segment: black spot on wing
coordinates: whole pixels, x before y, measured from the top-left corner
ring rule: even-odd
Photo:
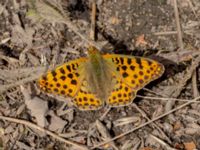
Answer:
[[[67,65],[66,67],[69,72],[71,72],[71,68],[70,65]]]
[[[61,94],[65,95],[65,91],[63,90],[61,90]]]
[[[55,71],[52,71],[51,73],[54,78],[57,74]]]
[[[120,92],[118,95],[118,97],[121,97],[122,96]]]
[[[79,73],[75,73],[75,74],[78,78],[80,75]]]
[[[119,59],[117,58],[115,58],[116,64],[119,64]]]
[[[125,87],[125,91],[127,92],[128,91],[128,87]]]
[[[53,81],[57,82],[58,80],[58,79],[54,77],[53,80]]]
[[[152,64],[152,61],[151,61],[147,59],[148,60],[146,60],[149,66]]]
[[[66,89],[67,89],[67,85],[63,85],[63,88]]]
[[[128,64],[130,65],[132,62],[131,58],[128,58],[127,61]]]
[[[142,75],[144,74],[143,71],[139,71],[139,75],[143,76]]]
[[[124,64],[124,58],[120,57],[120,60],[121,64]]]
[[[71,83],[71,84],[76,85],[77,85],[77,81],[76,80],[72,80]]]
[[[62,84],[58,83],[55,85],[59,88],[61,85]]]
[[[63,74],[65,74],[65,70],[62,68],[60,68],[59,71]]]
[[[144,77],[145,81],[146,80],[150,77],[146,75]]]
[[[76,70],[76,68],[77,66],[75,66],[75,64],[72,64],[72,68],[73,70]],[[76,65],[78,65],[76,64]]]
[[[94,102],[94,99],[92,98],[90,98],[90,102]]]
[[[61,76],[60,79],[64,81],[66,78],[66,76]]]
[[[48,77],[44,76],[41,78],[46,81],[48,79],[46,78]]]
[[[133,72],[135,70],[135,66],[132,66],[131,64],[130,68]]]
[[[83,100],[86,101],[88,100],[87,97],[83,97]]]
[[[131,83],[134,84],[135,84],[135,80],[131,80]]]
[[[54,92],[57,92],[60,91],[56,88],[54,88]]]
[[[133,76],[136,80],[138,77],[138,75],[134,74]]]
[[[145,82],[141,79],[139,79],[140,84],[143,84]]]
[[[69,89],[68,92],[71,93],[74,91],[71,89]]]
[[[138,64],[140,69],[143,69],[142,63],[140,58],[135,58],[136,60],[137,65]]]
[[[78,101],[81,102],[82,102],[82,98],[79,98]]]
[[[67,76],[71,79],[73,78],[73,74],[71,73],[70,72]]]
[[[128,74],[125,72],[124,71],[122,75],[124,78],[128,77]]]
[[[124,71],[127,70],[127,66],[122,66],[122,68]]]

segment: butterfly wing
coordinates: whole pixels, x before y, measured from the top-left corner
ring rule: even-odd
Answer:
[[[44,91],[48,93],[57,94],[62,96],[73,97],[72,101],[75,105],[77,107],[82,110],[92,110],[100,108],[102,106],[102,102],[98,99],[95,96],[89,89],[87,86],[88,84],[86,80],[85,81],[85,77],[84,73],[87,73],[84,71],[84,67],[85,63],[89,60],[86,58],[81,58],[66,63],[56,68],[52,71],[48,71],[46,75],[42,76],[38,81],[38,84],[40,88]]]
[[[81,84],[80,82],[81,72],[81,64],[87,61],[87,58],[80,58],[66,63],[56,68],[52,71],[48,71],[46,75],[42,76],[38,81],[38,84],[41,89],[46,92],[49,93],[61,95],[63,96],[74,97],[78,90]]]
[[[82,82],[82,83],[78,92],[74,98],[73,101],[76,106],[77,107],[81,110],[95,110],[100,109],[103,105],[103,101],[102,101],[98,98],[96,96],[90,89],[88,85],[89,85],[86,79],[85,78]]]
[[[138,90],[142,88],[147,84],[152,81],[158,78],[163,74],[164,70],[164,66],[156,61],[150,59],[139,57],[135,57],[123,55],[108,54],[103,56],[109,63],[114,63],[116,67],[114,71],[113,69],[113,73],[118,82],[117,83],[113,89],[107,103],[111,106],[117,106],[125,105],[131,103],[135,96]],[[112,103],[114,97],[117,97],[118,101],[115,102],[117,103]],[[121,95],[131,95],[128,97],[124,97]],[[120,86],[122,87],[120,88],[119,89],[117,93],[116,89]],[[132,92],[132,95],[129,93]]]
[[[136,95],[136,91],[132,90],[132,88],[125,83],[119,78],[116,77],[118,76],[113,76],[113,80],[115,81],[113,88],[109,97],[108,98],[107,104],[112,107],[123,106],[130,104],[135,97]]]

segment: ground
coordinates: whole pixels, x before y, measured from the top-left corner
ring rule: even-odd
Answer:
[[[200,4],[200,0],[131,0],[127,1],[115,0],[105,1],[97,0],[96,35],[96,41],[94,45],[101,48],[102,53],[112,53],[151,58],[165,65],[165,72],[160,78],[152,82],[139,91],[133,103],[127,106],[108,109],[107,107],[94,111],[82,111],[72,105],[70,99],[42,92],[37,85],[37,81],[47,68],[51,69],[59,65],[74,59],[87,56],[87,49],[90,44],[86,41],[90,31],[91,2],[86,0],[56,0],[50,1],[28,0],[8,0],[0,2],[0,106],[0,149],[110,149],[120,149],[125,150],[140,149],[144,150],[177,149],[200,149],[200,124],[199,120],[200,108],[199,102],[200,74]],[[100,145],[99,144],[113,138],[122,135],[111,142]],[[80,34],[85,35],[81,39]]]

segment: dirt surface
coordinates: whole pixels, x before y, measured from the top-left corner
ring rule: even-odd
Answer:
[[[87,40],[90,30],[91,1],[78,0],[55,0],[51,1],[17,0],[0,1],[0,125],[0,149],[66,149],[75,150],[82,149],[129,150],[138,149],[142,150],[181,149],[189,150],[200,149],[200,107],[199,103],[200,75],[200,0],[177,0],[177,7],[175,4],[176,0],[124,0],[97,1],[96,40],[94,44],[101,47],[102,52],[154,58],[165,66],[165,71],[162,77],[152,82],[138,92],[133,104],[123,107],[111,108],[110,110],[106,107],[96,111],[80,111],[71,104],[70,99],[48,94],[40,91],[36,83],[37,79],[46,72],[46,66],[51,69],[60,64],[87,55],[88,44]],[[99,146],[97,145],[121,134],[125,134],[111,142]],[[80,38],[79,33],[86,37]],[[78,28],[75,32],[73,27]]]

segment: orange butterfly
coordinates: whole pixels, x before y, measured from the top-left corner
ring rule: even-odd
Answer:
[[[81,110],[95,110],[100,108],[105,105],[108,105],[112,107],[122,106],[130,104],[134,99],[136,95],[137,91],[144,87],[148,83],[158,78],[163,74],[164,70],[164,66],[156,61],[147,58],[130,56],[123,55],[111,54],[101,55],[99,51],[93,47],[89,47],[89,56],[70,61],[58,67],[54,70],[49,72],[38,80],[39,87],[43,90],[49,93],[57,94],[73,98],[72,102]]]

